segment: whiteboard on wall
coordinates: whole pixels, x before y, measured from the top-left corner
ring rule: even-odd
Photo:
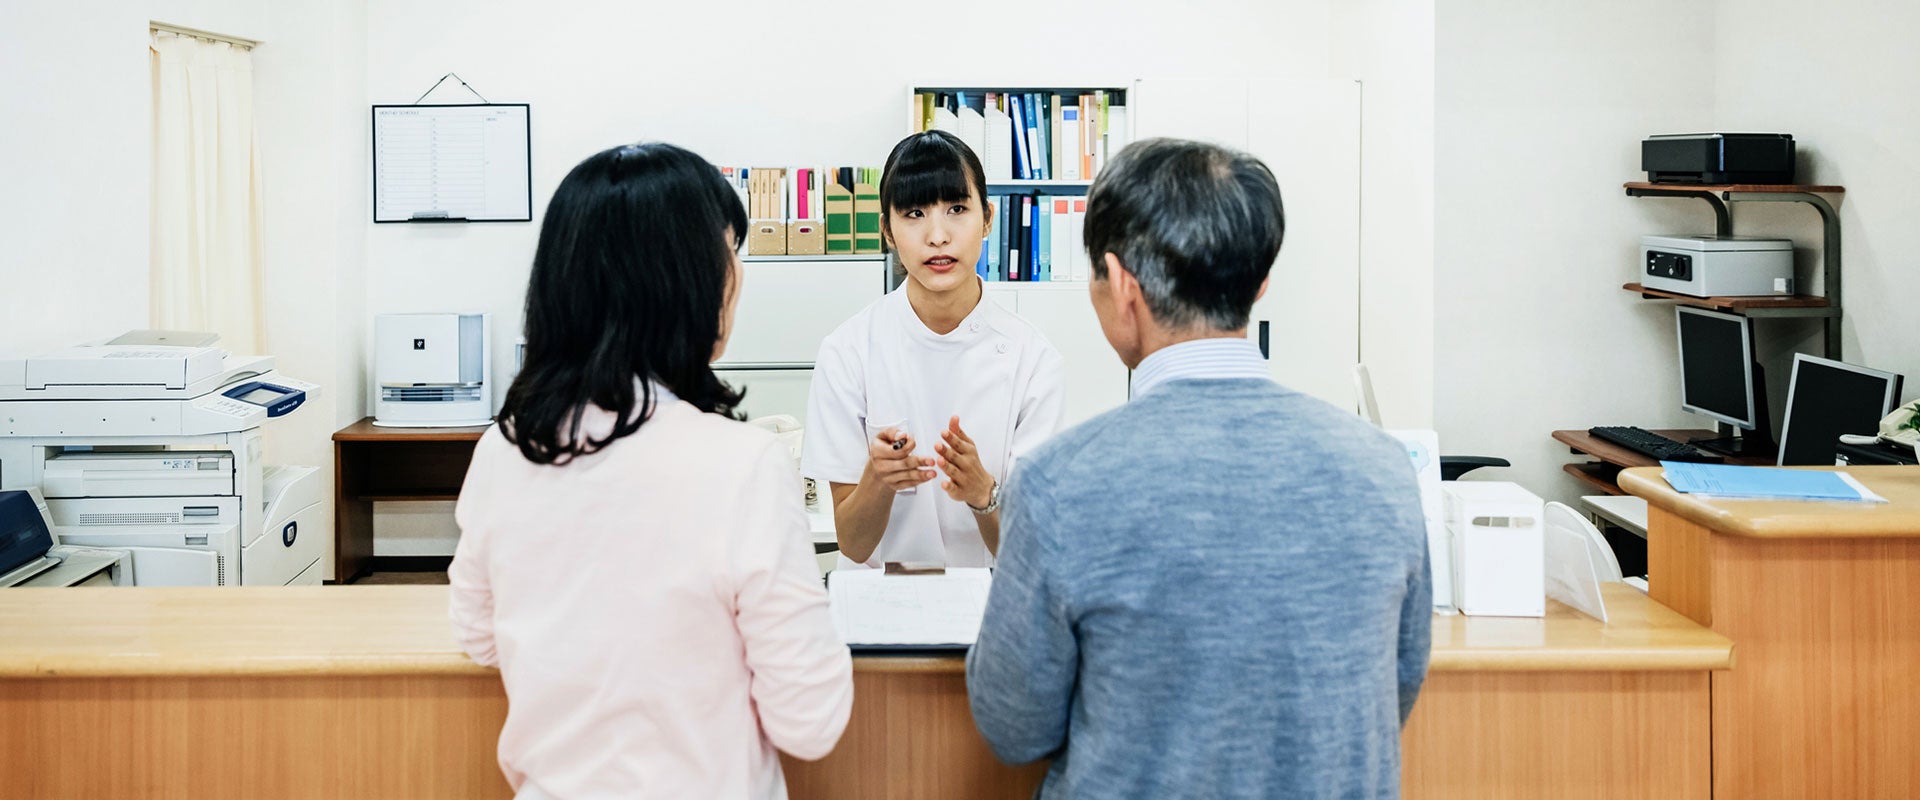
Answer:
[[[372,110],[372,176],[374,222],[531,221],[529,107],[525,104],[473,104],[469,105],[373,105]]]

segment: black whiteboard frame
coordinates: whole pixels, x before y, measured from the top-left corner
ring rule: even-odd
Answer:
[[[370,214],[375,224],[456,223],[494,223],[531,222],[533,209],[531,187],[531,109],[528,103],[483,103],[437,104],[372,104],[369,113],[369,159],[371,174]],[[378,178],[379,172],[377,128],[379,110],[385,108],[450,108],[455,107],[518,107],[526,110],[525,118],[527,155],[526,164],[527,216],[518,218],[431,218],[382,220],[378,216]]]

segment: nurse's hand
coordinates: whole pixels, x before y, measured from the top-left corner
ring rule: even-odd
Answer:
[[[933,479],[936,474],[931,468],[935,463],[935,459],[913,456],[914,444],[911,435],[897,428],[890,427],[876,434],[869,442],[870,469],[875,478],[889,488],[897,491],[919,485]]]
[[[989,505],[995,480],[981,462],[977,446],[960,426],[959,418],[955,416],[950,419],[949,429],[942,432],[942,442],[934,448],[941,457],[938,466],[948,476],[941,486],[951,497],[977,509]]]

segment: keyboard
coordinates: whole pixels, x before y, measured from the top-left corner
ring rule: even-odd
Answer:
[[[1697,448],[1692,445],[1665,437],[1637,427],[1625,426],[1603,426],[1590,428],[1588,432],[1595,438],[1621,447],[1657,461],[1671,461],[1713,463],[1722,463],[1724,458]]]

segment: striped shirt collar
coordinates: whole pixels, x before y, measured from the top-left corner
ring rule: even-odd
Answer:
[[[1246,379],[1271,380],[1269,369],[1257,346],[1248,340],[1236,336],[1190,340],[1165,347],[1149,355],[1133,370],[1131,396],[1137,399],[1169,381],[1200,379],[1223,380]]]

